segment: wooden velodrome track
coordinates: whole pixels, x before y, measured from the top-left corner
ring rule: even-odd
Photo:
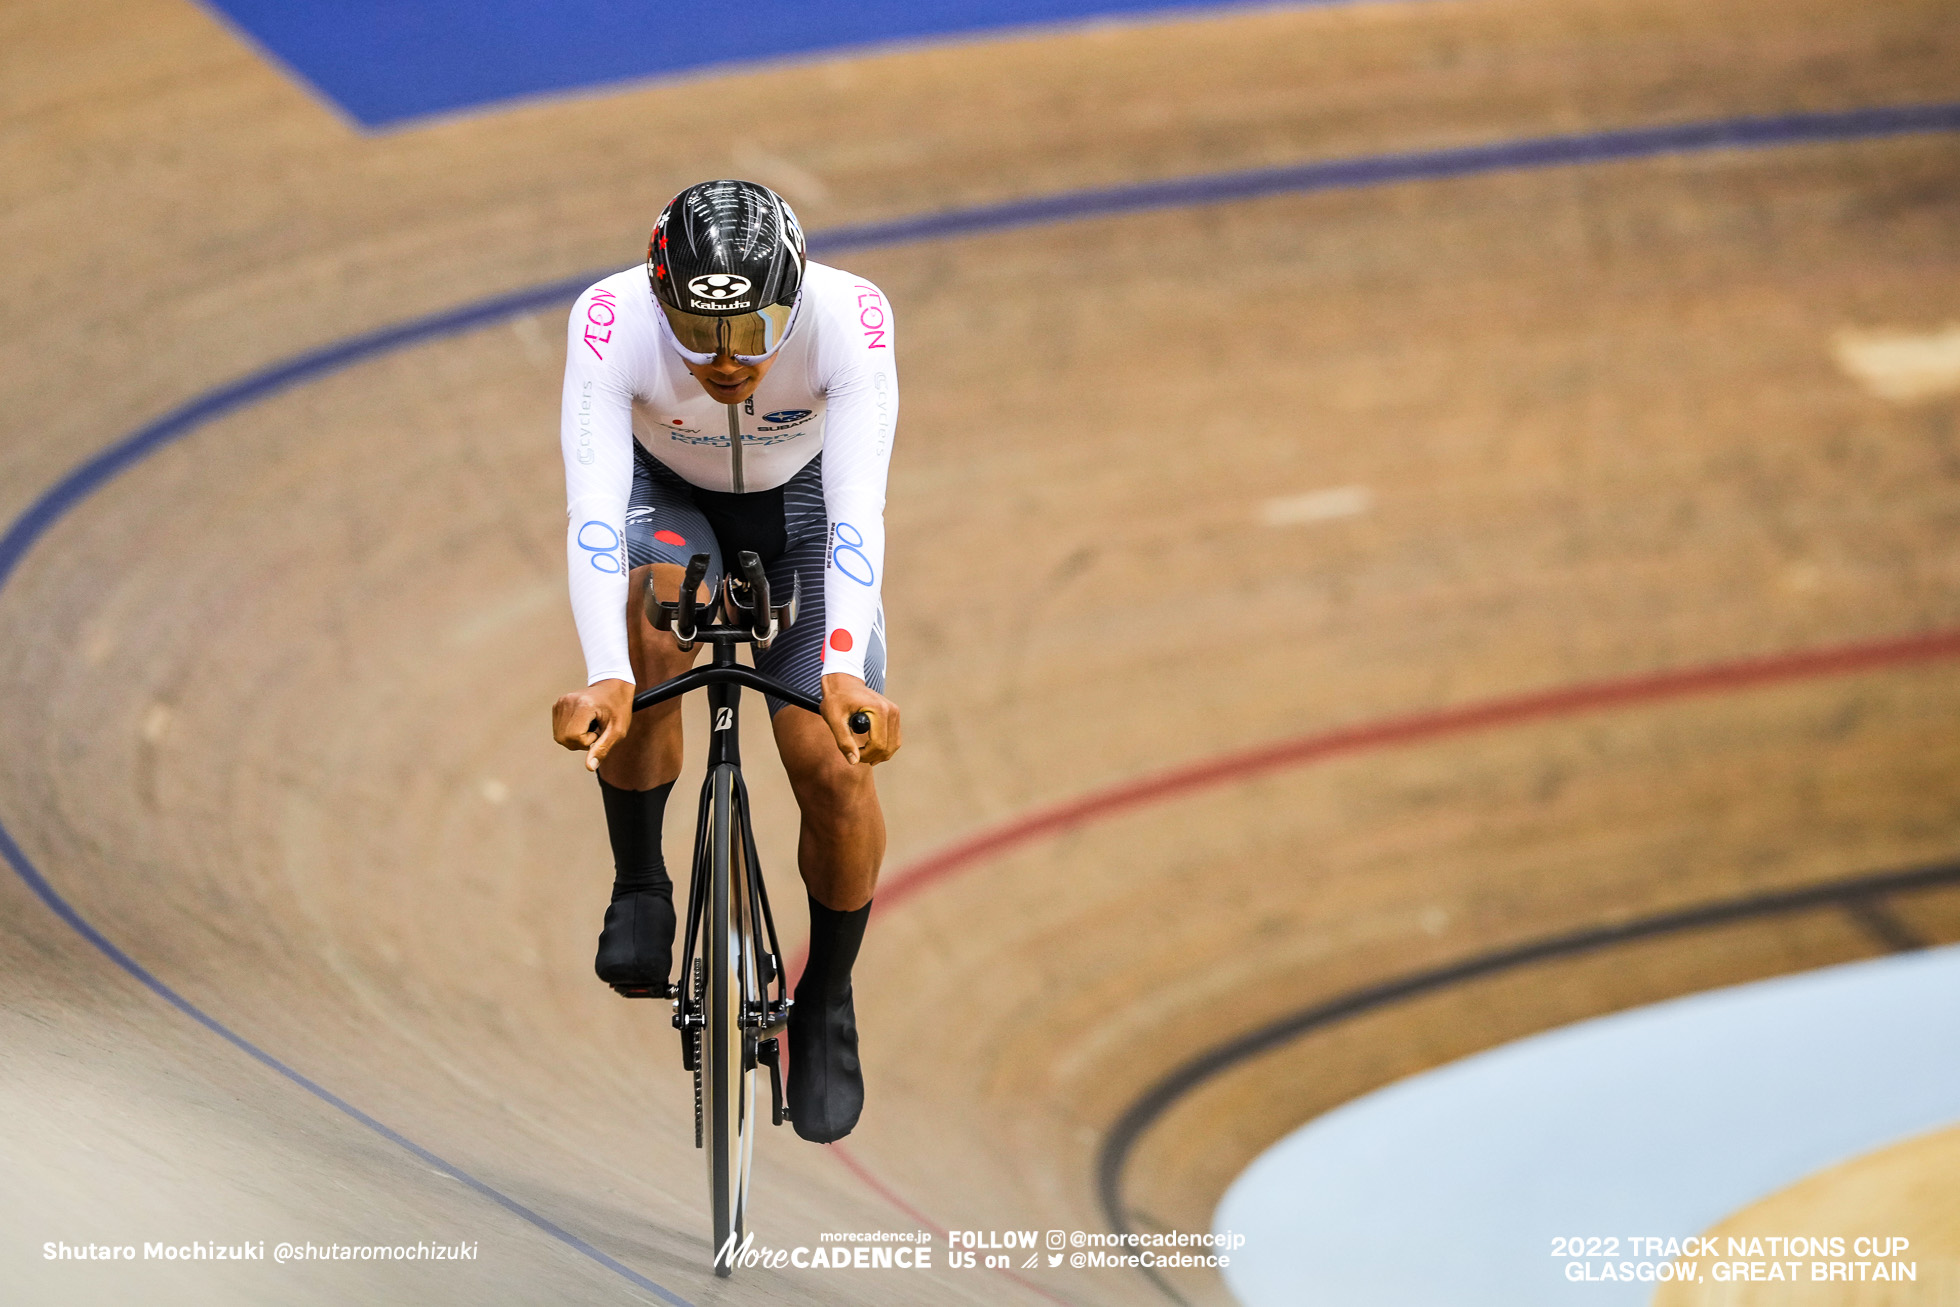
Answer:
[[[1298,1121],[1390,1079],[1517,1035],[1652,999],[1960,935],[1960,891],[1937,884],[1651,935],[1443,986],[1292,1039],[1164,1101],[1127,1139],[1109,1187],[1110,1133],[1166,1075],[1243,1034],[1357,990],[1550,937],[1960,856],[1960,674],[1953,642],[1886,643],[1960,627],[1960,415],[1952,398],[1898,406],[1864,393],[1830,361],[1841,328],[1929,329],[1960,316],[1960,134],[1945,131],[1333,190],[857,250],[836,260],[881,282],[900,313],[906,406],[889,504],[893,693],[906,708],[908,749],[881,777],[894,832],[888,885],[859,978],[871,1107],[843,1157],[774,1133],[760,1147],[756,1222],[767,1243],[814,1243],[819,1230],[1106,1227],[1199,1227],[1244,1162]],[[223,1029],[424,1150],[411,1152],[163,1001],[11,876],[0,882],[0,1283],[9,1302],[614,1302],[670,1291],[691,1301],[1162,1301],[1132,1272],[710,1278],[687,1096],[662,1009],[618,1001],[589,975],[609,870],[592,782],[547,739],[546,706],[580,671],[564,598],[556,413],[563,305],[377,355],[206,421],[54,519],[0,589],[0,820],[53,896]],[[357,134],[201,12],[176,0],[17,1],[1,16],[0,513],[11,522],[85,458],[218,385],[358,333],[635,258],[657,203],[691,179],[741,173],[780,186],[813,230],[1134,181],[1620,128],[1960,100],[1960,10],[1942,0],[1467,0],[1231,14],[827,60]],[[202,1267],[45,1263],[42,1241],[474,1239],[474,1263]],[[1049,823],[901,889],[907,867],[1053,804],[1155,773],[1352,728],[1358,743]],[[1880,652],[1557,703],[1446,729],[1464,706],[1847,647]],[[794,905],[792,808],[760,734],[750,746],[778,902]],[[1342,520],[1268,526],[1269,498],[1367,486],[1373,507]],[[1171,1277],[1187,1299],[1223,1298],[1211,1275]]]

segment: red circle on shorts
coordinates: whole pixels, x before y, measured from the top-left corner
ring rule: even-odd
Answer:
[[[654,539],[663,543],[673,546],[684,546],[686,542],[685,538],[670,530],[661,530],[654,533]]]
[[[848,652],[853,646],[853,641],[849,632],[842,628],[834,630],[829,641],[830,647],[839,652]]]

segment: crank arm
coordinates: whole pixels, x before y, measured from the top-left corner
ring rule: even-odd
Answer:
[[[772,1124],[779,1126],[790,1120],[784,1098],[780,1062],[780,1045],[776,1037],[765,1038],[758,1046],[757,1059],[759,1063],[768,1067],[770,1074],[772,1113]]]

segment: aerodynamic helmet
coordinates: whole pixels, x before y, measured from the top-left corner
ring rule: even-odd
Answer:
[[[716,180],[690,186],[673,198],[659,215],[651,236],[647,267],[652,288],[680,354],[703,365],[724,352],[749,365],[773,356],[791,332],[800,298],[806,259],[803,231],[788,203],[767,187],[745,180]]]

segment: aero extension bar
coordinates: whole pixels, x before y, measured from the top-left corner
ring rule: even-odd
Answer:
[[[697,603],[697,591],[711,563],[708,554],[696,554],[690,559],[675,602],[656,601],[650,584],[645,595],[645,613],[652,626],[672,633],[683,651],[702,641],[713,646],[714,656],[711,666],[691,669],[672,679],[635,694],[632,706],[634,713],[691,691],[717,684],[733,684],[762,692],[821,716],[821,701],[734,661],[734,645],[745,642],[765,647],[795,620],[800,603],[800,577],[793,578],[790,601],[779,606],[771,604],[770,586],[758,555],[744,550],[738,557],[737,566],[705,607]],[[713,617],[723,615],[726,624],[715,624]]]
[[[657,601],[649,584],[644,605],[649,623],[672,634],[683,651],[700,642],[713,646],[713,662],[707,667],[693,668],[672,679],[637,693],[631,705],[634,712],[711,685],[731,684],[755,690],[821,716],[821,701],[735,661],[734,645],[747,642],[764,649],[796,620],[800,599],[800,576],[793,575],[790,599],[783,605],[772,604],[769,583],[759,557],[745,550],[738,557],[736,572],[725,578],[706,606],[697,602],[697,591],[711,563],[708,554],[694,554],[687,567],[675,602]],[[871,724],[868,714],[854,712],[848,724],[855,734],[868,734]]]

